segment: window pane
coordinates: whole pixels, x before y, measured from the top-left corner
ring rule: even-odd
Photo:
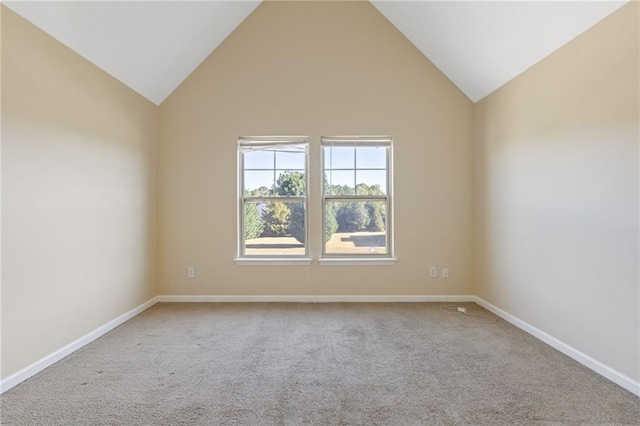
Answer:
[[[324,241],[326,254],[370,254],[388,254],[386,244],[387,239],[386,224],[386,201],[359,201],[355,202],[335,201],[327,201],[325,205],[325,226]]]
[[[258,151],[244,151],[244,169],[273,169],[274,159],[274,150],[260,150]]]
[[[324,165],[325,169],[353,169],[355,165],[354,158],[355,147],[324,147]]]
[[[288,170],[286,171],[276,171],[277,176],[276,185],[276,196],[304,196],[306,193],[306,188],[305,173],[302,171],[292,171]]]
[[[386,147],[356,147],[356,167],[360,169],[361,168],[369,168],[386,169]]]
[[[255,256],[294,255],[305,255],[305,236],[304,203],[253,203],[245,202],[244,209],[244,255]]]
[[[284,203],[278,202],[258,203],[244,202],[244,251],[243,255],[258,256],[290,255],[305,255],[305,216],[303,203]]]
[[[386,194],[386,179],[387,177],[386,170],[363,170],[356,171],[357,195],[377,195]]]
[[[354,180],[355,178],[353,169],[349,171],[328,171],[328,184],[326,187],[327,193],[333,195],[354,195]]]
[[[270,194],[274,184],[274,176],[273,171],[253,171],[249,170],[244,172],[244,192],[245,196],[265,196]]]
[[[305,170],[305,152],[300,150],[299,148],[294,147],[291,149],[283,148],[277,151],[275,155],[276,161],[276,169],[285,170]]]

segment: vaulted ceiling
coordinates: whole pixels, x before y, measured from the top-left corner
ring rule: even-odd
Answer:
[[[154,103],[159,104],[259,5],[261,1],[131,1],[127,2],[105,1],[54,1],[50,2],[10,1],[3,3],[8,7]],[[483,98],[623,5],[626,1],[437,1],[372,0],[372,4],[475,103]]]

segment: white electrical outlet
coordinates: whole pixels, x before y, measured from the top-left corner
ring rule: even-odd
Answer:
[[[449,268],[442,268],[442,278],[448,278],[449,274]]]
[[[429,268],[429,274],[430,278],[437,278],[437,267],[433,266]]]
[[[195,267],[188,267],[187,272],[187,277],[190,279],[194,279],[196,275],[196,271]]]

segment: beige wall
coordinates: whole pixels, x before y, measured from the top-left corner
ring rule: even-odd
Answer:
[[[469,294],[471,254],[472,103],[368,2],[269,2],[261,4],[160,107],[159,181],[160,255],[160,294],[237,295],[354,295],[445,294],[444,281],[427,279],[428,265],[449,266],[451,292]],[[237,138],[243,135],[309,135],[311,143],[309,237],[310,253],[316,258],[321,250],[320,159],[320,135],[388,134],[394,136],[395,178],[395,244],[398,261],[394,266],[296,266],[236,266]],[[197,268],[197,280],[186,280],[186,267],[192,265]]]
[[[639,57],[638,2],[625,6],[479,103],[476,109],[476,197],[477,203],[475,292],[481,297],[603,363],[636,380],[640,380],[639,212]]]
[[[262,4],[158,109],[10,11],[2,7],[2,372],[4,378],[158,294],[233,295],[331,295],[478,294],[484,299],[638,381],[640,377],[640,316],[638,225],[640,191],[638,157],[639,122],[638,3],[626,6],[475,106],[367,2],[270,2]],[[242,135],[309,135],[311,138],[310,251],[317,258],[321,244],[319,139],[321,135],[388,134],[394,136],[396,266],[364,267],[306,266],[288,267],[238,266],[233,262],[236,252],[236,139]],[[429,265],[451,268],[449,283],[426,278]],[[197,266],[197,279],[186,280],[186,266]],[[160,169],[156,206],[155,165]],[[159,239],[154,234],[158,212]]]
[[[2,7],[2,288],[2,373],[3,378],[58,349],[155,296],[155,174],[156,107],[9,10]]]

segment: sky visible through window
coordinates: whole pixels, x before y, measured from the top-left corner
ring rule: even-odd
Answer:
[[[324,171],[327,181],[330,185],[343,185],[352,188],[358,184],[365,184],[369,186],[378,185],[382,192],[386,193],[387,172],[386,147],[341,147],[325,146],[324,151]],[[245,151],[244,156],[244,189],[251,191],[263,187],[271,189],[280,175],[285,172],[290,171],[304,172],[306,154],[302,145],[272,149]]]

